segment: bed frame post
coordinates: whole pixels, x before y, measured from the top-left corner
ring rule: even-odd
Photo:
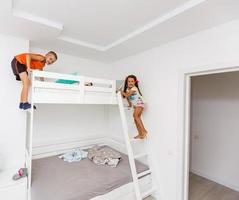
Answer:
[[[111,102],[109,103],[113,104],[115,100],[116,95],[115,97],[116,91],[116,81],[112,81],[112,93]]]
[[[79,86],[80,88],[80,101],[82,104],[85,103],[85,77],[84,76],[80,76]]]
[[[28,125],[27,130],[27,134],[26,153],[27,158],[26,159],[26,166],[28,169],[28,176],[27,193],[27,200],[31,200],[31,187],[32,169],[32,155],[33,147],[32,143],[33,133],[33,126],[34,108],[34,83],[36,76],[35,78],[34,70],[31,74],[31,91],[30,89],[31,98],[30,96],[32,106],[31,107],[27,112],[27,121]]]

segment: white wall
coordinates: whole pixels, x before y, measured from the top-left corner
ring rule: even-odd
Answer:
[[[37,111],[35,112],[34,123],[34,131],[33,146],[37,148],[38,153],[41,148],[43,150],[54,145],[66,144],[68,143],[77,142],[83,144],[82,142],[85,141],[84,145],[92,142],[98,139],[101,140],[107,136],[107,119],[105,113],[105,107],[101,105],[42,105],[37,105]],[[54,148],[58,149],[61,146],[55,146]],[[51,147],[50,150],[54,150]]]
[[[91,60],[73,56],[68,55],[59,53],[56,52],[58,56],[58,60],[52,65],[46,66],[43,70],[50,71],[66,73],[79,72],[81,75],[88,76],[103,78],[109,78],[109,80],[112,76],[113,71],[108,64]],[[49,51],[52,49],[46,50],[40,49],[36,47],[31,47],[30,50],[31,52],[45,54]]]
[[[34,125],[34,146],[39,148],[49,146],[52,144],[68,143],[72,141],[86,141],[90,142],[91,140],[100,139],[108,136],[108,121],[107,108],[103,105],[38,105]],[[108,64],[103,63],[80,58],[63,54],[58,54],[58,60],[51,66],[47,66],[44,70],[49,71],[67,73],[78,72],[82,75],[95,77],[106,78],[110,79],[113,71]],[[32,47],[30,52],[40,53],[44,54],[48,51]]]
[[[179,103],[181,100],[179,89],[180,80],[179,73],[182,69],[196,69],[197,67],[213,65],[216,63],[238,60],[239,44],[239,19],[231,22],[190,36],[165,45],[116,62],[111,64],[113,68],[113,72],[106,67],[104,71],[95,72],[97,76],[109,76],[116,79],[122,79],[127,75],[132,73],[138,76],[143,93],[148,103],[147,111],[144,114],[145,123],[150,135],[149,139],[152,144],[153,154],[157,169],[156,173],[159,183],[160,196],[164,200],[170,200],[181,199],[182,175],[181,170],[182,140],[183,136],[179,129],[181,120],[178,117]],[[62,61],[62,70],[68,68],[72,58],[68,62]],[[83,72],[91,74],[98,68],[92,67],[86,67],[88,71]],[[80,68],[77,61],[72,64]],[[117,136],[116,129],[113,129]]]
[[[182,171],[181,167],[182,162],[181,158],[182,154],[182,140],[183,136],[179,127],[181,127],[181,119],[178,118],[179,102],[181,102],[182,93],[179,93],[180,76],[179,72],[183,69],[191,69],[199,67],[227,61],[238,60],[239,44],[239,19],[231,22],[190,36],[185,38],[119,61],[112,64],[114,69],[119,72],[114,74],[115,78],[119,79],[131,73],[135,74],[138,76],[143,93],[148,103],[148,109],[145,113],[144,117],[154,152],[155,163],[158,169],[156,174],[159,182],[160,195],[162,200],[172,200],[181,199],[182,175]]]
[[[1,111],[0,122],[1,126],[0,127],[0,170],[3,169],[18,167],[23,167],[25,159],[25,121],[26,113],[18,109],[20,99],[21,83],[15,80],[15,77],[12,72],[11,66],[11,62],[14,56],[19,53],[28,51],[29,44],[27,40],[20,39],[4,35],[0,35],[0,99]]]
[[[239,147],[238,143],[239,139],[239,125],[238,121],[239,117],[239,93],[238,89],[239,81],[239,72],[233,72],[229,73],[224,73],[215,75],[199,76],[192,79],[191,113],[191,171],[198,174],[239,191],[239,175],[238,171],[239,163],[239,155],[238,157]]]

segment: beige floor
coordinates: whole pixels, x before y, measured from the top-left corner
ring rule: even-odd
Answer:
[[[237,192],[228,188],[218,184],[212,181],[206,179],[202,177],[198,176],[194,174],[190,174],[190,183],[189,196],[189,200],[239,200],[239,192]],[[145,198],[144,200],[156,200],[152,197],[147,197],[149,198]]]
[[[239,200],[239,192],[237,192],[228,188],[211,181],[204,178],[196,175],[194,174],[190,174],[190,183],[189,196],[189,200]]]

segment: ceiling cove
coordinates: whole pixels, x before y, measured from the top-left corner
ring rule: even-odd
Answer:
[[[89,41],[80,40],[63,34],[64,26],[65,25],[58,22],[54,21],[50,19],[44,18],[22,10],[15,8],[14,7],[14,0],[12,0],[11,8],[12,10],[12,15],[15,17],[21,18],[35,23],[47,26],[50,28],[55,29],[59,32],[57,39],[58,40],[85,47],[102,52],[106,52],[112,48],[117,46],[143,33],[179,15],[203,3],[208,0],[191,0],[159,17],[152,21],[133,31],[117,39],[113,42],[107,45],[103,46],[88,42]]]

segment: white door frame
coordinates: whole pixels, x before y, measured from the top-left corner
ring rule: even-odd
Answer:
[[[239,71],[239,61],[232,61],[234,62],[229,62],[217,64],[210,65],[202,67],[191,69],[180,71],[179,90],[179,127],[181,131],[180,137],[182,136],[179,140],[181,153],[178,160],[180,164],[179,171],[179,179],[178,183],[180,184],[180,190],[179,192],[180,200],[188,200],[189,186],[189,178],[190,146],[190,116],[191,86],[191,78],[195,76],[204,75],[215,74],[229,72]]]

